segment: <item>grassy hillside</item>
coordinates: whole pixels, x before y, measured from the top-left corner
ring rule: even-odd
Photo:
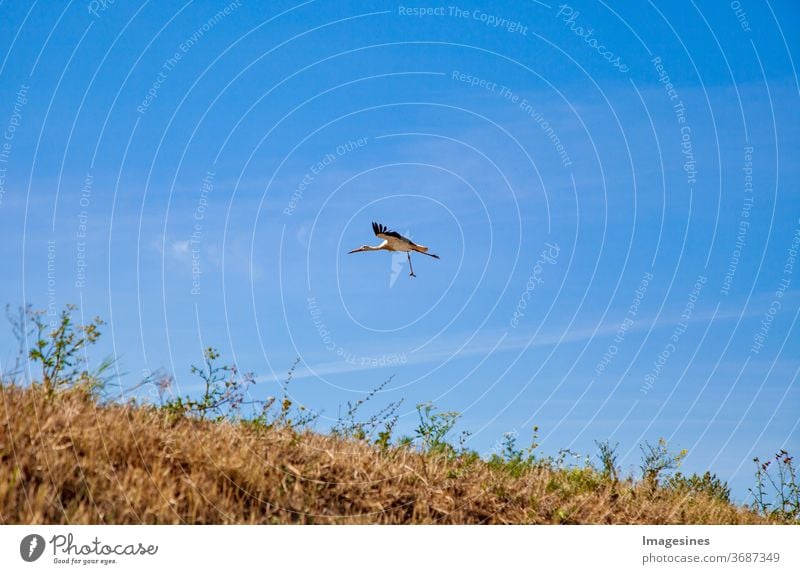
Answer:
[[[351,404],[327,435],[312,431],[315,413],[293,402],[288,390],[293,368],[282,387],[282,396],[259,401],[250,399],[249,387],[256,378],[220,361],[216,349],[206,349],[203,364],[190,369],[203,383],[204,392],[196,396],[172,396],[170,376],[157,372],[134,387],[153,386],[158,392],[158,404],[123,403],[106,395],[113,360],[107,359],[91,370],[86,362],[86,350],[97,342],[103,322],[98,317],[84,325],[74,323],[69,305],[54,326],[44,321],[44,313],[27,307],[8,315],[20,346],[13,368],[0,375],[0,523],[88,524],[189,523],[351,523],[412,524],[670,523],[725,524],[794,522],[800,515],[800,489],[791,456],[781,449],[769,462],[756,461],[754,510],[731,504],[727,485],[712,474],[686,476],[675,472],[686,452],[672,453],[664,441],[642,444],[641,479],[621,478],[613,445],[599,442],[599,466],[566,450],[554,459],[537,452],[536,436],[530,446],[518,448],[515,436],[506,435],[500,450],[487,459],[449,438],[459,413],[438,411],[431,405],[418,405],[419,422],[412,437],[394,437],[400,402],[390,403],[364,419],[361,412],[389,380]],[[40,382],[22,384],[23,365],[41,368]]]
[[[618,480],[603,471],[585,467],[561,468],[549,463],[488,462],[468,453],[434,449],[424,452],[410,446],[378,446],[363,440],[322,435],[285,426],[184,417],[153,406],[101,404],[92,393],[75,386],[55,393],[38,384],[26,388],[7,384],[0,387],[0,523],[371,523],[394,524],[425,523],[449,524],[478,523],[765,523],[771,520],[702,491],[660,485],[651,481]]]

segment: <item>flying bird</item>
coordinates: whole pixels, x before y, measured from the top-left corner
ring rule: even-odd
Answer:
[[[414,251],[440,260],[439,256],[428,252],[428,247],[416,244],[409,239],[401,235],[395,231],[391,231],[384,225],[373,222],[372,227],[375,234],[378,238],[383,240],[381,244],[374,246],[364,245],[349,252],[349,254],[365,251],[374,251],[383,250],[399,252],[406,252],[410,268],[409,277],[416,277],[410,257],[410,252]]]

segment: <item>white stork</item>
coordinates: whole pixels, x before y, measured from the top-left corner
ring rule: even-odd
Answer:
[[[416,277],[411,263],[410,252],[414,251],[440,260],[438,255],[428,253],[428,247],[416,244],[407,238],[394,231],[390,231],[386,226],[373,222],[372,225],[374,233],[378,238],[383,240],[381,244],[376,246],[363,245],[360,247],[349,252],[349,254],[365,251],[374,251],[383,250],[401,252],[406,252],[410,268],[410,277]]]

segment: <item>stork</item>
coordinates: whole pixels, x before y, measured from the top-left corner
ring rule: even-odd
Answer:
[[[438,255],[428,253],[428,247],[416,244],[407,238],[394,231],[389,230],[385,225],[373,222],[372,227],[375,234],[378,238],[383,240],[381,244],[374,246],[364,245],[349,252],[349,254],[365,251],[374,251],[383,250],[399,252],[406,252],[410,268],[409,277],[416,277],[410,257],[410,252],[414,251],[440,260]]]

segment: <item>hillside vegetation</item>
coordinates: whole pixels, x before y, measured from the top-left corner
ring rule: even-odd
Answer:
[[[255,402],[248,397],[255,377],[219,363],[219,352],[207,348],[202,366],[190,368],[205,384],[201,395],[183,398],[169,393],[171,378],[160,374],[142,381],[160,392],[155,405],[107,396],[109,360],[91,370],[78,358],[99,339],[102,320],[75,326],[68,307],[56,328],[46,328],[41,314],[24,308],[12,326],[22,343],[33,337],[29,352],[17,360],[15,368],[0,377],[0,523],[75,524],[97,523],[308,524],[664,524],[750,524],[798,521],[798,487],[792,459],[784,450],[765,463],[757,460],[753,507],[733,505],[727,485],[711,474],[685,476],[676,471],[685,452],[673,454],[663,440],[642,445],[641,478],[621,477],[614,445],[599,442],[599,464],[564,450],[555,459],[539,453],[536,440],[522,449],[510,433],[491,457],[482,457],[466,447],[465,435],[455,445],[450,437],[459,413],[439,412],[431,405],[418,405],[419,423],[412,437],[393,437],[399,403],[390,403],[362,421],[360,412],[388,382],[351,404],[326,435],[312,430],[316,414],[293,402],[288,392],[292,371],[281,386],[282,396]],[[25,361],[42,366],[39,381],[23,383],[19,367]]]
[[[86,523],[377,523],[394,524],[427,523],[447,524],[500,523],[765,523],[768,519],[709,495],[626,480],[616,481],[588,468],[554,469],[542,464],[520,469],[507,465],[494,465],[479,459],[420,452],[408,447],[382,449],[361,441],[283,428],[261,428],[238,423],[170,417],[155,407],[99,405],[91,394],[77,388],[49,396],[41,387],[25,388],[4,385],[0,394],[0,521],[7,523],[81,524]]]

